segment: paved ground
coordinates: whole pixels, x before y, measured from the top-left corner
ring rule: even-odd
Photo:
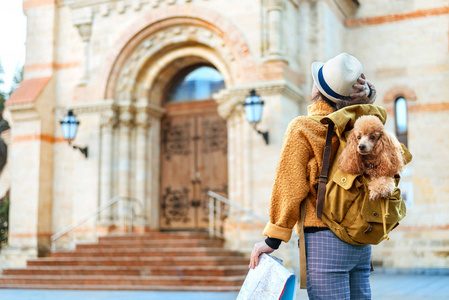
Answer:
[[[125,291],[71,291],[49,290],[10,290],[0,290],[0,300],[7,300],[80,300],[145,300],[232,300],[236,299],[237,293],[184,292],[149,292],[145,291],[141,292]],[[449,275],[396,275],[392,274],[372,273],[371,278],[373,300],[424,300],[449,299]],[[298,292],[297,300],[308,299],[306,292],[302,290]]]
[[[449,299],[449,276],[438,275],[405,275],[383,274],[374,272],[370,277],[372,293],[372,300],[437,300]],[[298,291],[297,300],[308,299],[306,291],[302,290]]]

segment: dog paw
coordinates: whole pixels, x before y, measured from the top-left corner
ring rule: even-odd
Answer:
[[[374,191],[370,191],[369,196],[369,200],[372,201],[373,201],[379,198],[380,196],[380,194],[378,192]]]
[[[395,185],[393,180],[394,179],[385,177],[381,177],[374,180],[373,180],[369,183],[368,187],[370,191],[369,199],[371,201],[375,200],[379,198],[387,198],[391,195],[394,190]]]
[[[373,201],[380,198],[386,199],[387,198],[391,195],[391,192],[383,191],[370,191],[369,200],[372,201]]]

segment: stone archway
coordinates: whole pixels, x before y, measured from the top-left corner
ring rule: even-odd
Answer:
[[[139,37],[139,43],[133,40],[127,43],[133,47],[126,57],[118,57],[109,77],[105,96],[113,102],[112,109],[106,113],[102,127],[102,149],[113,149],[101,157],[101,202],[103,203],[115,195],[134,197],[143,201],[143,212],[148,220],[142,225],[158,229],[159,219],[158,201],[159,197],[160,146],[161,118],[165,112],[161,104],[166,86],[178,71],[190,65],[201,63],[211,64],[222,74],[227,88],[235,85],[238,66],[234,50],[226,43],[226,39],[209,25],[205,28],[203,20],[170,19],[165,21],[166,28],[157,23],[157,30],[150,30],[145,38]]]

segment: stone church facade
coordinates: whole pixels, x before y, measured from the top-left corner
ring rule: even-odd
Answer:
[[[9,240],[0,257],[2,265],[22,265],[26,258],[49,254],[51,236],[87,215],[117,195],[139,199],[142,216],[135,230],[187,230],[207,227],[206,191],[210,189],[224,194],[233,202],[267,218],[272,181],[287,125],[296,116],[306,114],[312,82],[309,65],[314,61],[325,61],[341,52],[351,53],[361,61],[367,78],[374,82],[378,90],[377,104],[385,107],[389,113],[387,127],[406,141],[414,159],[402,176],[402,188],[408,204],[408,216],[383,244],[374,248],[374,259],[385,266],[401,268],[449,268],[449,159],[446,152],[449,114],[449,8],[445,0],[377,1],[355,0],[24,0],[24,10],[28,20],[26,60],[23,83],[6,105],[12,132],[8,163],[10,172],[11,196]],[[199,67],[218,72],[223,87],[200,101],[169,102],[179,83]],[[257,129],[270,132],[268,145],[246,120],[242,103],[254,88],[264,101],[263,116]],[[66,145],[59,122],[70,109],[81,123],[74,144],[88,147],[88,158]],[[110,209],[104,211],[95,222],[88,222],[79,228],[78,235],[89,235],[96,229],[106,233],[111,231]],[[242,230],[250,241],[262,240],[261,227],[256,230],[249,225]],[[232,247],[235,219],[229,217],[226,234]],[[188,207],[198,181],[197,210]],[[405,129],[398,125],[399,114],[406,115]],[[398,109],[398,99],[405,99],[406,111]]]

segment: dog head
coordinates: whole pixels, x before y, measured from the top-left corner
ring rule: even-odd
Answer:
[[[382,123],[379,118],[375,116],[371,116],[362,116],[355,122],[354,127],[352,134],[356,141],[357,146],[356,151],[361,155],[365,155],[372,154],[375,150],[377,144],[384,134],[384,128]]]
[[[375,171],[371,171],[371,173],[375,172],[379,175],[384,176],[393,176],[402,170],[404,163],[403,164],[402,150],[400,144],[392,134],[384,130],[384,127],[380,119],[375,116],[362,116],[355,122],[354,127],[348,137],[347,145],[339,158],[339,168],[344,171],[351,174],[361,174],[366,171],[363,161],[366,157],[376,165]]]

